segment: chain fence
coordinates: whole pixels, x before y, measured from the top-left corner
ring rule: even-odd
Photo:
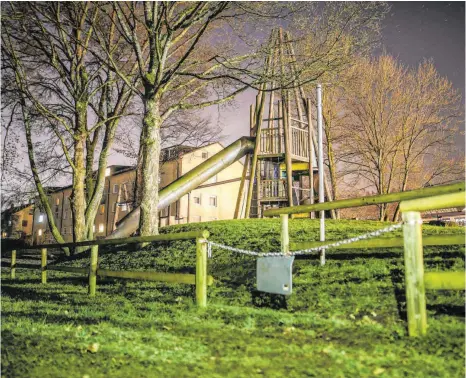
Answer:
[[[289,253],[277,252],[260,252],[243,249],[225,245],[223,244],[214,242],[209,240],[207,250],[209,259],[212,257],[212,247],[215,247],[232,252],[251,256],[262,257],[274,257],[293,256],[309,254],[329,249],[336,248],[342,245],[349,244],[359,241],[377,237],[383,234],[395,231],[399,229],[403,226],[403,222],[401,222],[384,228],[357,236],[320,246],[311,248],[287,252]]]

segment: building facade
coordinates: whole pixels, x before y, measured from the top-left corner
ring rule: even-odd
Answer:
[[[198,222],[233,219],[234,213],[243,167],[242,162],[235,162],[213,177],[160,212],[160,226]],[[104,238],[113,232],[118,224],[134,207],[134,194],[136,175],[135,167],[121,166],[109,166],[106,172],[104,191],[94,225],[95,238]],[[201,148],[181,147],[163,150],[160,171],[159,185],[162,189],[224,148],[220,143],[214,143]],[[72,187],[68,186],[49,193],[49,200],[56,224],[66,241],[73,241],[73,225],[70,201]],[[40,206],[35,206],[34,213],[33,230],[30,230],[34,244],[40,244],[54,241],[48,226],[47,216]]]
[[[2,238],[6,238],[22,240],[29,242],[31,242],[30,238],[32,237],[33,231],[33,220],[34,204],[26,204],[19,206],[10,208],[2,212],[1,216]]]

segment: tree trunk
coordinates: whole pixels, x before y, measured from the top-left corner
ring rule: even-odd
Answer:
[[[141,190],[140,217],[140,235],[145,236],[158,234],[158,212],[157,208],[158,202],[159,178],[160,142],[160,130],[161,122],[159,97],[152,96],[145,100],[145,109],[143,121],[143,134],[142,143],[143,151],[141,172],[142,184]]]
[[[65,242],[56,224],[51,207],[44,189],[41,182],[35,160],[34,153],[34,147],[32,139],[30,120],[29,114],[24,101],[22,98],[21,103],[22,113],[25,130],[29,161],[35,184],[39,195],[40,201],[47,215],[47,219],[48,225],[53,236],[58,243],[63,243]],[[65,255],[69,256],[70,252],[68,248],[63,248]]]
[[[87,231],[85,215],[86,204],[85,187],[86,172],[85,163],[85,151],[86,139],[85,134],[82,134],[75,143],[74,148],[75,149],[74,158],[75,171],[74,171],[72,187],[73,187],[72,198],[72,206],[71,206],[73,218],[73,238],[74,242],[83,241],[87,239]]]
[[[398,221],[399,216],[400,212],[400,203],[398,203],[395,210],[392,220],[394,222]],[[405,191],[407,186],[408,174],[406,171],[405,173],[402,184],[401,191]]]
[[[338,191],[336,173],[336,169],[335,158],[333,150],[333,145],[331,141],[330,134],[329,136],[327,132],[327,151],[329,166],[328,164],[329,170],[330,179],[331,189],[332,187],[333,201],[338,200]],[[335,215],[336,219],[340,219],[340,211],[341,210],[337,209],[335,211]]]

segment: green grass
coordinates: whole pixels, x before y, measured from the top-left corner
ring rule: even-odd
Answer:
[[[208,270],[217,280],[208,290],[208,308],[199,310],[193,303],[194,287],[187,285],[173,285],[125,280],[98,281],[97,297],[88,298],[85,279],[67,273],[49,272],[49,284],[40,285],[40,272],[18,269],[15,282],[8,278],[8,269],[2,269],[2,376],[7,377],[203,377],[302,377],[464,377],[464,292],[442,291],[428,292],[428,335],[423,338],[407,338],[402,251],[398,249],[328,252],[327,266],[319,267],[318,256],[294,262],[293,293],[289,298],[255,291],[255,259],[214,249]],[[194,272],[195,248],[192,241],[179,241],[150,247],[144,250],[118,251],[100,251],[100,266],[112,269]],[[210,231],[212,240],[237,247],[264,251],[279,250],[279,220],[259,220],[225,221],[168,227],[162,232],[176,232],[205,228]],[[425,248],[425,271],[464,270],[464,247],[459,247]],[[339,239],[381,228],[385,225],[377,222],[344,221],[336,222],[328,221],[327,240]],[[293,241],[318,240],[318,220],[290,220],[290,237]],[[464,232],[461,228],[424,227],[424,234]],[[62,263],[87,267],[88,258],[79,258]]]

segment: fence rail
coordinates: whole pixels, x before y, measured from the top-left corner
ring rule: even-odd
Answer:
[[[302,129],[295,127],[291,127],[291,151],[293,155],[298,156],[304,158],[309,158],[309,141],[308,130]]]
[[[281,133],[279,128],[261,128],[261,134],[259,151],[261,155],[268,154],[279,154],[284,152],[284,135]]]
[[[271,209],[264,211],[263,215],[267,217],[276,216],[283,214],[290,214],[309,213],[313,211],[322,211],[340,209],[373,205],[403,201],[440,195],[454,193],[465,193],[465,182],[460,183],[431,187],[408,191],[379,195],[333,201],[308,205],[304,205],[289,207],[285,207],[277,209]]]
[[[286,186],[286,180],[280,179],[274,180],[261,180],[261,200],[274,199],[287,199]]]
[[[41,251],[41,265],[27,264],[17,264],[17,247],[7,243],[2,243],[2,249],[11,250],[11,267],[10,275],[11,279],[16,279],[16,268],[33,269],[40,269],[41,273],[41,281],[43,284],[47,283],[47,271],[60,271],[88,275],[89,296],[96,295],[97,277],[108,277],[177,283],[195,285],[196,289],[196,302],[198,306],[205,307],[207,303],[207,286],[213,284],[213,277],[207,274],[207,239],[209,236],[209,232],[205,230],[179,233],[106,240],[97,240],[74,243],[51,244],[21,247],[21,249],[28,250],[32,250],[36,249]],[[98,248],[102,245],[112,245],[131,244],[147,242],[165,242],[177,240],[192,240],[196,239],[196,274],[174,273],[168,273],[148,271],[116,271],[98,268]],[[47,249],[70,247],[81,247],[83,246],[90,246],[91,248],[89,268],[84,268],[50,265],[47,264]]]

